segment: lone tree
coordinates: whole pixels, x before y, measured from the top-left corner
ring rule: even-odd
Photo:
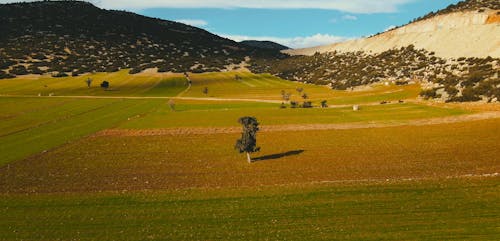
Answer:
[[[109,83],[108,81],[104,81],[100,84],[101,88],[106,89],[108,89],[110,84]]]
[[[247,117],[241,117],[238,121],[243,127],[241,139],[237,139],[235,147],[240,153],[247,153],[247,160],[250,164],[252,161],[250,155],[252,153],[260,151],[260,147],[256,147],[256,134],[259,129],[259,123],[255,117],[251,117],[245,116]]]
[[[327,100],[323,100],[322,102],[321,100],[321,107],[323,108],[327,108],[328,107]]]
[[[85,80],[86,85],[87,83],[88,88],[90,88],[93,80],[91,78],[87,78],[87,80]]]
[[[202,91],[204,93],[202,94],[208,95],[208,87],[204,87]]]

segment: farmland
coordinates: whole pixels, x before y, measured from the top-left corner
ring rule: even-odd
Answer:
[[[122,72],[59,78],[30,76],[0,81],[0,209],[3,215],[0,225],[0,240],[117,240],[171,239],[184,240],[313,239],[317,240],[402,239],[495,239],[499,237],[498,220],[500,156],[500,119],[496,104],[473,106],[442,104],[416,99],[421,87],[417,84],[401,86],[376,84],[361,90],[333,91],[326,87],[286,81],[265,74],[257,75],[241,72],[191,74],[192,86],[182,75],[151,73],[132,75]],[[262,152],[253,154],[255,162],[250,164],[232,148],[241,131],[236,119],[246,115],[255,116],[262,125],[257,139]],[[316,108],[281,108],[281,90],[291,94],[291,100],[301,102],[303,92]],[[110,81],[110,89],[98,87],[102,80]],[[329,108],[318,108],[321,100],[327,100]],[[89,88],[84,81],[89,77],[94,81]],[[352,111],[353,104],[360,105],[360,111]]]

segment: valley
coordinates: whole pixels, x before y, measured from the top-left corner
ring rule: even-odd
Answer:
[[[462,237],[481,230],[481,237],[495,237],[495,212],[484,213],[474,203],[481,202],[481,207],[494,205],[499,197],[492,191],[498,188],[499,122],[498,105],[486,104],[467,107],[418,100],[419,85],[374,85],[366,89],[339,91],[313,85],[287,81],[271,76],[237,72],[190,75],[192,86],[182,75],[172,74],[131,75],[119,72],[67,78],[36,77],[2,81],[0,141],[1,146],[0,189],[3,213],[1,239],[51,239],[57,237],[110,240],[120,237],[136,240],[146,236],[185,240],[191,237],[245,239],[271,233],[277,237],[297,237],[307,234],[291,224],[322,230],[312,235],[320,239],[358,239],[376,231],[378,237],[403,238],[415,231],[430,239],[435,231],[427,220],[467,228],[468,231],[445,230],[446,226],[434,226],[449,237]],[[255,163],[249,164],[232,148],[241,128],[236,121],[242,115],[256,116],[262,125],[257,140],[263,151],[253,154]],[[289,102],[282,99],[281,90],[291,93],[290,101],[303,101],[297,88],[308,94],[315,108],[291,108]],[[369,223],[376,216],[383,219],[353,235],[353,227]],[[442,216],[434,207],[444,202],[451,206],[442,206],[450,216]],[[415,224],[398,234],[401,219]],[[98,84],[103,79],[109,80],[111,90],[102,89]],[[460,212],[463,204],[475,211],[473,216]],[[89,78],[96,81],[89,89],[84,81]],[[243,229],[235,228],[246,223],[259,224]],[[328,100],[329,108],[320,108],[321,100]],[[358,218],[346,220],[342,218],[355,213]],[[465,194],[465,189],[474,189],[473,194]],[[352,105],[359,105],[359,111],[353,111]],[[130,228],[147,225],[147,229]],[[400,212],[392,213],[397,204]],[[456,198],[467,199],[459,204]],[[469,226],[480,221],[480,226]],[[210,231],[217,227],[217,234]]]
[[[297,49],[266,40],[245,40],[238,42],[206,31],[212,24],[199,19],[164,20],[121,10],[114,10],[79,1],[42,1],[0,4],[0,197],[0,240],[498,240],[500,215],[500,99],[498,20],[499,3],[492,0],[467,0],[414,19],[408,23],[371,36],[322,46]],[[343,9],[355,15],[345,15],[331,24],[345,23],[365,14]],[[178,12],[195,12],[199,10],[184,8]],[[395,12],[382,12],[380,16],[392,16]],[[204,29],[185,23],[200,23]]]

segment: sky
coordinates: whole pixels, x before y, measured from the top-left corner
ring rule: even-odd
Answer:
[[[443,8],[451,4],[459,2],[459,0],[126,0],[89,0],[99,7],[107,9],[125,10],[152,17],[176,21],[202,28],[213,33],[236,41],[247,40],[267,40],[274,41],[292,48],[301,48],[327,44],[370,35],[407,23],[413,19]],[[20,1],[0,0],[0,3]]]

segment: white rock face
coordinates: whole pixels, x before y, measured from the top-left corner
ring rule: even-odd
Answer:
[[[478,11],[460,12],[452,13],[438,16],[401,27],[370,38],[357,39],[335,44],[310,48],[293,50],[286,50],[283,52],[295,55],[312,55],[316,52],[331,52],[335,51],[344,52],[364,51],[368,53],[379,53],[390,49],[404,47],[413,44],[418,49],[425,49],[431,52],[435,52],[437,56],[444,58],[475,57],[479,57],[483,58],[489,56],[496,58],[500,58],[500,19],[497,14],[498,10],[490,10],[480,13]]]

